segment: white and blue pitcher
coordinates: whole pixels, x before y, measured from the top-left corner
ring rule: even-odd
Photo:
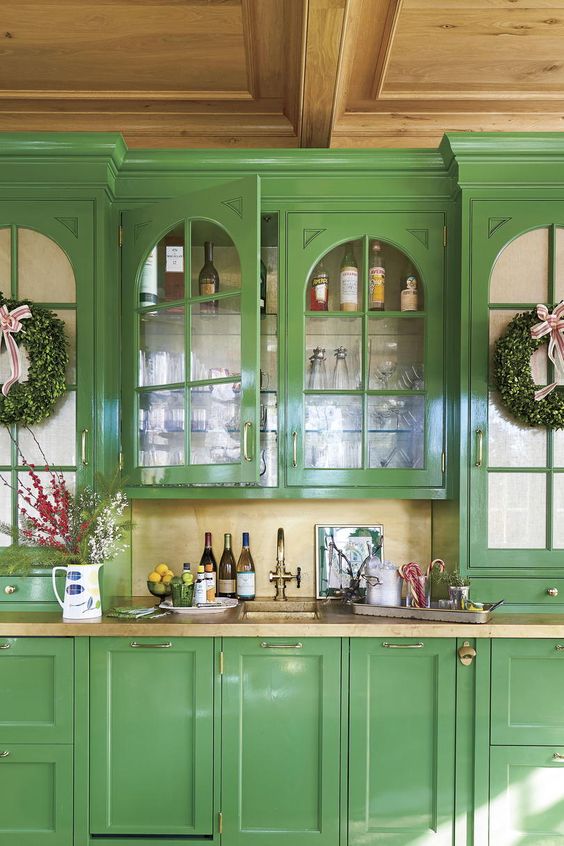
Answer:
[[[60,605],[63,609],[63,620],[89,620],[102,617],[102,610],[99,581],[99,571],[102,564],[88,564],[84,565],[57,566],[52,569],[52,582],[55,595]],[[64,601],[60,598],[56,584],[56,571],[62,571],[66,573],[64,592]]]

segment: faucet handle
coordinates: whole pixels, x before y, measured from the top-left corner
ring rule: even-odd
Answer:
[[[296,572],[296,587],[300,589],[301,583],[301,567],[297,567]]]

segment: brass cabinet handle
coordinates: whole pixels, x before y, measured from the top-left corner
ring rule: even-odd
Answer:
[[[81,461],[83,466],[88,466],[87,447],[87,440],[89,432],[89,428],[84,428],[81,433]]]
[[[399,644],[386,642],[382,642],[382,647],[386,648],[397,649],[415,649],[424,648],[424,642],[419,642],[411,644]]]
[[[0,644],[0,649],[4,650],[7,649],[11,648],[11,643],[6,642]]]
[[[297,467],[297,432],[293,430],[292,435],[292,465],[294,468]]]
[[[555,650],[558,651],[564,651],[564,645],[560,644],[556,644],[555,646]]]
[[[553,597],[557,597],[559,594],[559,589],[555,587],[551,587],[553,588],[548,588],[546,592],[549,596]]]
[[[483,429],[476,429],[475,433],[476,437],[476,456],[475,467],[481,467],[483,462]]]
[[[5,750],[0,752],[0,758],[6,758],[10,755],[10,751]]]
[[[564,755],[555,752],[552,757],[553,760],[556,761],[560,762],[564,762]]]
[[[154,643],[141,643],[134,641],[130,643],[130,647],[134,648],[157,649],[161,649],[172,648],[172,642]]]
[[[262,648],[277,649],[299,649],[303,648],[303,644],[300,642],[288,644],[272,643],[264,642],[264,641],[260,644]]]
[[[11,595],[17,591],[17,587],[13,585],[6,585],[4,589],[4,593],[7,595]]]
[[[249,453],[248,448],[248,433],[252,426],[252,422],[248,421],[244,423],[243,438],[243,453],[245,461],[250,462],[252,458]]]

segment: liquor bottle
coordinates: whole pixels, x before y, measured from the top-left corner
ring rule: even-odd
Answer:
[[[358,311],[358,266],[354,255],[353,244],[349,242],[346,246],[340,269],[340,307],[343,312]]]
[[[400,295],[400,307],[401,311],[418,311],[418,301],[417,278],[413,275],[407,275],[405,282],[405,286]]]
[[[219,275],[213,263],[213,243],[207,240],[204,244],[205,261],[199,274],[199,296],[211,296],[219,291],[219,286],[220,282]],[[213,314],[217,313],[218,307],[217,301],[210,301],[200,303],[200,313],[209,314]]]
[[[193,603],[195,606],[207,603],[206,583],[205,576],[204,567],[200,564],[198,567],[197,577],[194,590],[194,599]]]
[[[376,241],[372,243],[371,252],[371,256],[369,272],[369,310],[384,310],[385,296],[385,269],[381,246],[380,242]]]
[[[218,575],[218,596],[236,598],[236,566],[231,547],[232,543],[231,533],[225,533],[224,538],[224,550],[220,561]]]
[[[244,600],[254,600],[256,593],[256,580],[255,569],[249,546],[249,532],[244,532],[242,536],[242,547],[237,566],[236,576],[237,594],[238,598]]]
[[[157,304],[158,300],[158,253],[156,245],[148,255],[143,267],[141,274],[139,288],[139,306],[145,306]]]
[[[204,568],[208,601],[214,601],[216,594],[216,580],[217,566],[215,557],[212,548],[212,536],[210,532],[206,532],[204,548],[200,563]]]
[[[321,260],[315,269],[311,281],[310,311],[328,311],[329,278],[324,266],[323,260]]]
[[[259,290],[260,312],[261,317],[265,317],[266,313],[266,305],[267,283],[267,269],[263,260],[261,258],[260,265],[260,277]]]
[[[164,265],[164,292],[167,302],[184,298],[184,237],[176,235],[166,235],[164,241],[164,252],[165,256]]]

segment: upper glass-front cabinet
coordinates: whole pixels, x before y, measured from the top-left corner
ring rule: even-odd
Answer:
[[[124,345],[124,414],[123,441],[127,478],[132,484],[229,484],[257,482],[263,457],[259,437],[259,347],[258,340],[259,244],[258,189],[256,177],[250,177],[186,197],[125,213],[123,254],[124,306],[128,329]]]
[[[444,276],[443,215],[391,214],[291,214],[289,233],[288,357],[289,361],[287,475],[288,484],[321,486],[440,487],[443,483],[443,280]]]

